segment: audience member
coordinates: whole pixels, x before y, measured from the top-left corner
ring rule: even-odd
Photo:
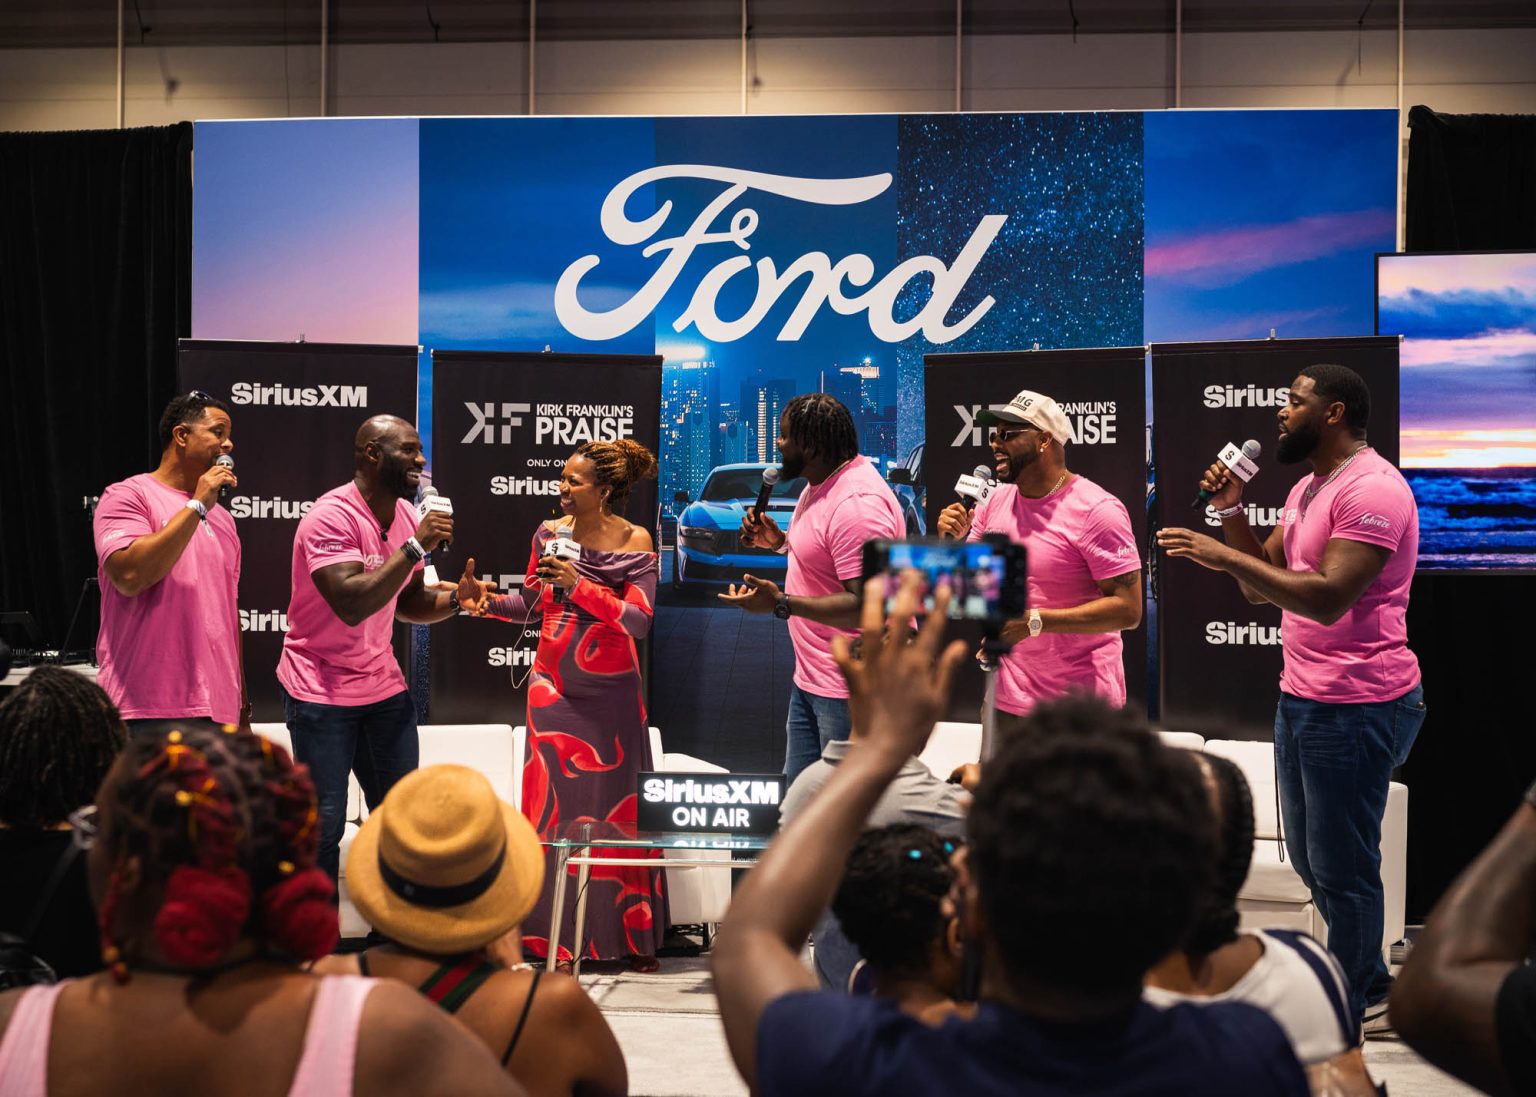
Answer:
[[[864,831],[853,848],[831,907],[843,932],[863,960],[875,995],[893,1000],[905,1012],[933,1024],[956,1012],[956,1001],[961,989],[961,970],[954,918],[945,916],[945,902],[955,877],[950,862],[958,843],[922,826],[900,824]]]
[[[952,838],[963,837],[965,813],[970,801],[969,793],[934,776],[915,755],[906,761],[872,810],[864,825],[874,828],[897,824],[912,824]],[[821,913],[812,932],[814,966],[823,989],[846,990],[851,973],[860,959],[859,950],[849,942],[834,911],[828,908]],[[850,738],[829,740],[820,758],[804,769],[789,787],[781,807],[781,821],[786,826],[811,803],[849,751],[851,741],[857,741],[861,730],[855,725],[850,728]]]
[[[512,935],[540,897],[544,874],[544,856],[532,825],[514,807],[499,800],[485,776],[463,766],[439,765],[409,773],[395,785],[354,838],[346,866],[349,894],[363,916],[392,942],[353,956],[333,957],[316,965],[316,970],[374,975],[408,983],[467,1026],[534,1097],[575,1094],[621,1095],[627,1092],[627,1072],[620,1047],[600,1012],[574,978],[518,962],[506,968],[487,952]]]
[[[1500,833],[1451,886],[1436,905],[1400,973],[1390,999],[1390,1020],[1403,1039],[1433,1064],[1490,1095],[1536,1094],[1536,968],[1527,961],[1536,935],[1536,788],[1534,784]]]
[[[1190,755],[1200,768],[1219,824],[1215,872],[1187,941],[1148,972],[1144,997],[1154,1004],[1244,1002],[1263,1009],[1282,1026],[1298,1059],[1306,1068],[1315,1094],[1375,1096],[1376,1088],[1371,1084],[1359,1047],[1359,1029],[1352,1018],[1347,981],[1338,962],[1315,938],[1288,929],[1240,932],[1236,897],[1248,874],[1254,845],[1254,820],[1250,790],[1240,768],[1223,757],[1194,752]]]
[[[0,994],[0,1073],[8,1095],[158,1093],[197,1093],[203,1095],[521,1093],[477,1040],[407,988],[386,980],[308,974],[295,963],[327,954],[338,939],[330,879],[315,867],[316,809],[313,785],[282,749],[248,732],[174,731],[135,735],[108,772],[91,816],[79,815],[107,972],[84,979]]]
[[[1024,734],[1007,737],[987,766],[968,816],[969,846],[956,857],[958,913],[965,943],[981,954],[980,1000],[975,1017],[930,1027],[884,1000],[814,992],[815,978],[800,962],[798,952],[819,911],[828,903],[864,818],[948,705],[951,678],[966,649],[958,640],[939,652],[949,598],[942,593],[914,641],[909,621],[918,608],[916,576],[905,576],[883,638],[884,581],[865,584],[862,659],[853,660],[846,637],[836,641],[835,658],[849,685],[854,725],[865,730],[816,799],[780,836],[738,889],[715,951],[713,969],[728,1044],[742,1075],[759,1094],[967,1093],[1306,1094],[1307,1081],[1279,1025],[1257,1008],[1236,1003],[1156,1009],[1140,998],[1143,974],[1184,939],[1211,874],[1214,826],[1208,799],[1189,756],[1163,746],[1139,721],[1096,700],[1079,698],[1037,706]]]
[[[96,923],[88,891],[86,865],[68,818],[93,801],[97,789],[127,738],[125,726],[105,692],[84,676],[59,667],[45,666],[33,670],[0,705],[0,876],[6,883],[0,891],[0,930],[15,935],[61,979],[102,970]]]

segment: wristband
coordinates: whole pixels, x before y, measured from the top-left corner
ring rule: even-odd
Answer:
[[[1214,511],[1215,515],[1219,518],[1223,519],[1235,517],[1244,512],[1244,505],[1240,502],[1231,507]]]
[[[422,561],[426,554],[422,546],[413,535],[402,544],[401,550],[413,564]]]
[[[460,604],[457,589],[450,592],[448,602],[450,610],[454,613],[460,612]]]
[[[789,551],[788,541],[786,536],[784,541],[774,551],[780,555],[787,555]]]
[[[206,519],[208,511],[206,506],[194,498],[187,501],[184,507],[197,513],[201,519]]]

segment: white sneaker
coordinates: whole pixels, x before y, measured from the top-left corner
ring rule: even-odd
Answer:
[[[1362,1025],[1362,1039],[1385,1038],[1396,1038],[1396,1033],[1391,1023],[1388,1011],[1388,1003],[1385,999],[1366,1008]]]

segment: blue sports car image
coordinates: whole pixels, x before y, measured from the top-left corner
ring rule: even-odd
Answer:
[[[740,527],[746,510],[755,504],[767,463],[720,464],[709,473],[698,499],[689,502],[678,516],[671,582],[676,590],[722,587],[732,582],[739,582],[746,572],[782,585],[787,567],[787,558],[771,550],[740,545]],[[774,488],[765,509],[781,529],[787,530],[798,498],[807,483],[803,477],[781,480]]]

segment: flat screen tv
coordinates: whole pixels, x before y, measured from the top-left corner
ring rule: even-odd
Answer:
[[[1401,334],[1401,467],[1415,494],[1420,513],[1420,569],[1536,570],[1536,252],[1378,254],[1376,334]]]

